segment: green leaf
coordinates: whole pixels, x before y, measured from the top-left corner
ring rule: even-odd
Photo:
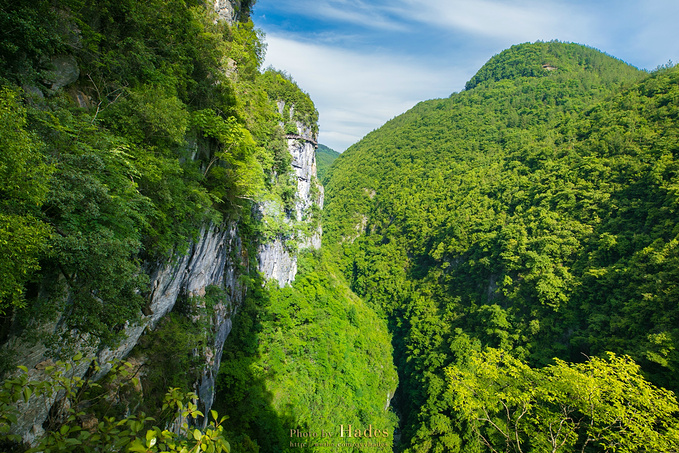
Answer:
[[[128,447],[128,450],[132,452],[145,453],[148,451],[146,447],[142,443],[139,439],[135,439]]]

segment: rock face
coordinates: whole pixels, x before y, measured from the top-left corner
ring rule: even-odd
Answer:
[[[318,182],[315,152],[317,144],[315,135],[310,127],[300,122],[296,122],[298,134],[287,134],[287,146],[292,158],[292,165],[297,181],[297,188],[294,212],[286,212],[286,222],[293,225],[297,225],[297,237],[289,238],[278,235],[271,241],[260,246],[259,251],[259,270],[267,280],[273,279],[278,281],[280,288],[294,281],[297,270],[297,253],[286,246],[286,239],[294,239],[299,249],[311,248],[319,249],[321,245],[322,230],[317,218],[323,206],[324,196],[323,186]],[[279,114],[283,115],[285,105],[282,101],[278,101]],[[290,120],[294,111],[294,105],[290,110]],[[260,211],[265,211],[269,206],[262,206]]]
[[[125,326],[123,340],[114,348],[95,349],[87,346],[85,340],[80,344],[84,359],[70,371],[71,376],[85,377],[92,361],[96,359],[103,367],[92,379],[101,379],[110,369],[109,361],[126,358],[147,329],[153,329],[163,317],[169,314],[181,298],[205,296],[208,286],[219,286],[226,296],[211,308],[204,323],[210,331],[209,343],[198,352],[204,361],[203,370],[194,385],[200,399],[200,410],[205,414],[209,413],[215,397],[215,381],[220,365],[223,347],[232,327],[232,318],[243,301],[246,290],[239,277],[256,270],[249,268],[249,260],[236,223],[231,222],[220,225],[206,225],[186,253],[176,254],[164,262],[146,264],[151,280],[147,304],[139,322]],[[297,179],[297,191],[294,208],[286,212],[283,206],[263,203],[257,206],[261,213],[272,209],[294,231],[288,237],[279,232],[258,247],[258,270],[267,280],[276,279],[281,287],[293,282],[297,272],[297,248],[321,248],[321,228],[318,220],[323,203],[323,188],[317,181],[315,156],[316,138],[310,126],[297,122],[298,133],[287,137],[288,150],[292,157],[292,168]],[[21,435],[25,442],[31,444],[44,433],[43,425],[52,407],[59,403],[56,397],[35,396],[26,404],[21,403],[19,420],[13,426],[13,433]],[[15,352],[20,362],[29,368],[29,380],[46,380],[45,367],[53,364],[44,345],[20,336],[9,338],[4,347]],[[74,57],[56,57],[51,61],[55,68],[50,81],[52,90],[56,90],[75,82],[79,76],[79,69]],[[214,6],[221,19],[232,23],[236,20],[241,4],[239,0],[215,0]],[[36,327],[38,337],[64,333],[63,319]]]
[[[297,195],[295,212],[297,221],[311,220],[314,206],[321,210],[324,202],[324,190],[317,178],[317,169],[315,151],[317,145],[315,137],[310,128],[298,122],[297,126],[299,133],[299,137],[288,137],[288,149],[292,156],[292,165],[297,177]],[[320,224],[300,243],[300,248],[308,248],[319,249],[321,245],[321,236],[322,232]]]
[[[224,342],[232,329],[232,317],[242,303],[246,290],[238,278],[241,273],[250,271],[248,260],[236,223],[209,225],[203,228],[198,238],[184,254],[176,255],[165,261],[150,265],[151,286],[147,304],[140,323],[126,326],[124,340],[115,348],[96,350],[83,346],[81,350],[86,359],[73,369],[72,376],[85,376],[92,360],[97,359],[102,365],[101,371],[92,378],[98,379],[111,369],[107,362],[124,358],[132,351],[147,328],[153,329],[162,318],[172,311],[178,300],[184,297],[205,296],[207,286],[215,285],[223,289],[227,298],[214,306],[205,325],[209,326],[211,342],[200,353],[204,361],[203,371],[195,385],[200,399],[200,410],[206,414],[210,412],[215,396],[215,381],[219,369]],[[299,135],[288,137],[288,149],[292,157],[292,166],[297,179],[297,191],[294,211],[284,213],[282,206],[261,204],[260,211],[268,209],[276,211],[299,230],[295,237],[284,237],[279,234],[258,247],[258,270],[267,279],[275,279],[281,287],[293,282],[297,272],[297,251],[287,245],[288,241],[296,242],[299,248],[320,248],[321,236],[320,224],[305,233],[301,230],[323,206],[323,190],[316,178],[315,141],[310,129],[298,124]],[[14,426],[14,433],[20,434],[29,445],[44,433],[43,425],[56,398],[35,397],[21,407],[21,417]],[[29,379],[47,379],[44,369],[51,362],[47,357],[47,348],[41,344],[34,344],[18,336],[7,343],[22,359],[22,363],[29,367]],[[63,332],[63,322],[58,321],[41,327],[45,335]]]
[[[207,346],[203,352],[206,364],[199,386],[200,390],[199,395],[203,404],[204,413],[208,413],[214,399],[214,382],[220,363],[223,345],[232,327],[231,316],[242,302],[246,291],[237,279],[238,268],[248,265],[243,262],[242,245],[236,224],[228,223],[220,228],[212,225],[203,229],[197,242],[191,246],[188,253],[160,264],[152,274],[152,291],[147,313],[142,324],[129,329],[127,339],[115,350],[105,350],[99,353],[99,359],[102,364],[113,359],[126,357],[137,343],[146,326],[153,328],[159,320],[171,311],[180,297],[205,296],[207,286],[213,285],[223,287],[229,299],[214,306],[208,325],[215,334],[213,344]],[[102,372],[109,371],[103,367]]]
[[[153,328],[159,320],[171,311],[180,297],[204,296],[207,286],[216,285],[224,288],[229,300],[214,306],[209,324],[214,333],[214,341],[203,352],[206,362],[206,366],[198,386],[203,410],[208,413],[214,399],[214,382],[220,363],[223,345],[232,327],[231,316],[242,302],[245,290],[238,280],[238,268],[248,268],[242,252],[242,243],[235,223],[229,223],[220,227],[212,225],[205,227],[197,240],[186,253],[157,264],[151,274],[152,280],[149,303],[140,323],[125,328],[125,338],[117,348],[97,351],[82,349],[87,359],[73,369],[72,376],[84,376],[92,359],[97,359],[102,365],[102,369],[93,379],[101,378],[110,368],[108,362],[126,357],[132,350],[147,327]],[[28,444],[45,432],[42,427],[50,408],[54,403],[54,398],[34,397],[21,410],[21,416],[14,426],[15,433],[20,434]],[[43,364],[51,361],[46,358],[47,349],[42,345],[31,346],[20,337],[10,344],[23,357],[29,358],[24,363],[30,368],[29,379],[46,379]],[[47,333],[60,332],[61,322],[56,322],[41,328]]]
[[[241,1],[239,0],[214,0],[214,9],[218,14],[220,19],[226,21],[230,24],[233,24],[238,18],[238,12],[240,11]]]
[[[276,237],[273,241],[260,246],[258,252],[259,271],[262,273],[266,280],[275,279],[281,288],[293,282],[297,272],[297,256],[286,247],[283,241],[280,237]]]
[[[77,81],[80,75],[80,70],[75,58],[71,55],[62,55],[60,56],[55,56],[51,58],[51,63],[54,69],[52,70],[48,79],[46,82],[51,84],[51,89],[55,91],[61,88]]]

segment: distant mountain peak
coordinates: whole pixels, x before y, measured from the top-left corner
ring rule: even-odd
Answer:
[[[526,43],[515,45],[494,56],[467,82],[465,89],[469,90],[484,82],[488,82],[525,77],[546,77],[561,73],[593,72],[600,73],[622,72],[627,73],[640,71],[618,59],[608,55],[594,48],[579,44],[555,41],[545,42],[538,41],[534,43]]]

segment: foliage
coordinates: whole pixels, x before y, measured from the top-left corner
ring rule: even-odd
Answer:
[[[210,8],[197,1],[108,1],[74,0],[60,3],[40,2],[31,6],[21,1],[3,7],[2,23],[15,32],[1,36],[0,53],[3,63],[2,118],[4,153],[0,166],[3,183],[0,211],[0,248],[9,259],[0,264],[0,308],[13,310],[18,319],[60,314],[62,338],[51,338],[54,354],[67,354],[76,336],[91,343],[114,345],[125,326],[137,322],[148,290],[148,262],[184,252],[205,224],[230,220],[250,222],[252,206],[270,192],[286,207],[295,204],[289,157],[275,102],[266,93],[269,77],[259,73],[265,47],[260,33],[245,14],[253,2],[243,2],[239,21],[232,26],[217,20]],[[70,55],[77,63],[81,77],[68,87],[54,91],[49,86],[50,59],[56,55]],[[285,92],[305,105],[311,101],[293,83]],[[32,278],[40,283],[27,298],[26,286]],[[19,95],[18,84],[28,87],[23,100]]]
[[[228,299],[223,289],[214,285],[209,285],[204,296],[184,297],[177,301],[171,312],[160,320],[155,328],[143,336],[130,354],[130,361],[135,360],[144,364],[139,378],[143,389],[143,395],[138,392],[130,392],[130,405],[139,404],[137,408],[167,424],[173,420],[163,420],[159,410],[162,405],[163,394],[167,388],[175,388],[185,393],[191,391],[194,384],[200,380],[206,368],[206,350],[214,346],[214,307],[218,304],[224,304]]]
[[[28,404],[31,398],[59,398],[69,403],[63,405],[62,422],[25,452],[106,452],[113,451],[136,452],[183,452],[187,453],[205,451],[217,453],[230,451],[230,446],[223,436],[225,416],[220,419],[215,411],[211,412],[211,422],[204,430],[190,429],[187,423],[183,424],[179,434],[153,425],[155,420],[143,413],[121,417],[103,417],[100,422],[92,413],[82,409],[88,407],[87,392],[99,386],[96,382],[73,375],[74,367],[83,364],[83,355],[77,355],[71,361],[63,362],[59,361],[53,366],[45,367],[46,379],[30,380],[28,368],[21,366],[18,376],[5,380],[0,391],[0,443],[17,442],[21,439],[10,433],[18,410],[13,404]],[[161,409],[185,420],[203,416],[192,401],[198,396],[191,393],[186,394],[173,387],[166,394]],[[111,373],[122,378],[129,377],[130,363],[120,363],[113,366]],[[93,362],[90,371],[95,374],[100,370],[100,366]]]
[[[253,197],[263,189],[262,168],[254,157],[255,143],[249,131],[232,116],[225,120],[219,116],[212,110],[207,109],[193,113],[193,123],[202,133],[204,137],[213,139],[215,149],[209,154],[213,155],[202,174],[207,178],[206,184],[212,196],[221,200]]]
[[[23,305],[23,286],[30,277],[32,273],[40,269],[39,260],[46,247],[50,232],[49,225],[39,220],[41,206],[45,200],[48,187],[46,182],[51,170],[40,150],[41,142],[32,134],[26,130],[26,109],[18,103],[18,94],[5,87],[0,89],[0,146],[3,151],[0,155],[0,178],[3,182],[0,188],[0,254],[3,258],[0,264],[0,313],[4,313],[7,307]]]
[[[473,432],[472,442],[476,445],[463,446],[463,451],[581,451],[650,452],[675,450],[679,445],[679,431],[676,427],[676,419],[679,408],[674,393],[653,386],[641,376],[639,367],[628,357],[619,357],[611,354],[606,358],[591,357],[586,363],[570,364],[557,360],[555,364],[541,369],[534,369],[500,350],[489,349],[469,355],[463,367],[450,367],[446,369],[452,409],[458,412],[469,430]]]
[[[253,2],[242,2],[238,22],[231,26],[217,20],[210,8],[197,0],[105,1],[80,0],[30,3],[20,1],[3,6],[2,26],[19,33],[2,35],[0,42],[0,78],[12,88],[2,92],[3,145],[8,151],[0,162],[3,179],[0,236],[10,260],[1,265],[3,307],[11,307],[14,332],[32,329],[31,320],[49,317],[57,324],[56,334],[44,339],[54,356],[66,357],[75,346],[112,347],[147,308],[151,263],[182,255],[206,224],[234,220],[253,258],[258,241],[271,237],[292,238],[304,232],[298,223],[285,221],[295,205],[296,180],[291,169],[285,133],[317,132],[318,113],[312,101],[288,75],[272,70],[260,73],[265,48],[261,34],[246,16]],[[281,443],[289,426],[318,426],[378,423],[391,430],[395,417],[384,409],[384,399],[392,396],[396,382],[385,325],[337,279],[311,271],[309,264],[300,288],[264,291],[255,282],[248,319],[262,318],[262,359],[251,350],[227,364],[228,388],[248,387],[248,396],[275,393],[270,410],[242,409],[250,402],[238,391],[227,397],[239,403],[228,410],[237,422],[231,428],[238,448],[249,449]],[[177,413],[164,405],[180,405],[179,398],[202,372],[199,356],[211,341],[210,298],[225,298],[209,287],[206,299],[185,301],[145,337],[129,359],[136,364],[123,372],[138,375],[123,382],[113,375],[100,386],[51,371],[41,388],[46,392],[61,389],[70,403],[65,424],[53,427],[38,447],[46,451],[199,451],[221,451],[222,424],[214,423],[205,431],[184,432],[178,436],[151,425],[169,423]],[[51,58],[58,55],[71,57],[77,62],[80,78],[63,89],[50,89]],[[304,305],[304,317],[290,316],[290,337],[281,338],[275,322],[286,310]],[[82,425],[83,407],[97,411],[101,421],[86,430]],[[305,372],[304,364],[291,363],[308,351],[316,365]],[[303,393],[285,392],[291,378],[307,387]],[[276,215],[258,217],[258,205],[275,207]],[[235,366],[252,361],[254,377]],[[290,420],[269,426],[261,420],[267,417]],[[24,380],[16,383],[37,392],[38,386]],[[248,332],[241,330],[242,341],[253,347]],[[153,416],[129,416],[141,409]],[[337,333],[336,338],[324,335],[329,328]],[[23,99],[19,93],[18,85],[27,87]],[[161,396],[167,387],[172,387],[171,395]],[[327,378],[342,367],[337,378]],[[308,213],[317,220],[319,212]]]
[[[353,295],[339,277],[331,258],[307,254],[301,257],[299,272],[293,286],[280,289],[271,287],[250,296],[239,314],[239,319],[226,345],[218,381],[218,399],[214,405],[232,421],[233,436],[245,434],[251,446],[256,445],[263,451],[296,451],[300,448],[290,446],[290,429],[308,432],[332,431],[336,442],[340,425],[369,426],[393,432],[395,415],[385,410],[384,404],[393,394],[397,379],[391,361],[391,352],[386,324]],[[243,447],[234,447],[241,451],[254,451]]]
[[[484,82],[495,82],[505,79],[514,79],[524,77],[553,77],[562,73],[567,73],[571,78],[575,74],[588,72],[597,76],[604,84],[617,83],[629,77],[634,77],[635,69],[626,65],[621,61],[600,52],[595,49],[572,43],[562,43],[558,41],[527,43],[513,46],[509,49],[494,56],[466,83],[465,89],[469,90]]]
[[[147,414],[154,414],[161,405],[162,390],[169,388],[177,388],[184,392],[188,392],[198,376],[202,359],[197,353],[201,348],[205,346],[203,337],[202,324],[193,323],[185,317],[173,312],[161,320],[154,331],[144,336],[133,356],[139,353],[146,363],[142,380],[142,384],[145,392],[141,407]]]
[[[286,125],[286,133],[298,134],[297,127],[293,124],[287,123],[290,121],[297,121],[311,128],[315,134],[318,130],[318,112],[315,107],[309,96],[301,90],[291,77],[286,73],[269,68],[263,73],[262,82],[264,88],[272,100],[283,102],[282,120]],[[288,124],[295,129],[288,129]]]
[[[324,240],[342,260],[341,267],[352,288],[376,310],[385,314],[393,328],[395,362],[399,371],[398,409],[402,415],[403,450],[423,452],[469,444],[468,434],[447,405],[443,371],[480,345],[495,348],[536,368],[553,364],[554,357],[575,362],[610,351],[632,357],[652,384],[676,390],[677,348],[676,240],[677,79],[676,67],[648,75],[587,47],[555,42],[518,45],[493,58],[462,92],[445,99],[423,102],[371,133],[336,159],[326,189]]]
[[[46,0],[25,0],[11,1],[3,0],[0,4],[0,8],[3,13],[0,17],[0,30],[4,30],[0,36],[0,78],[13,81],[20,85],[31,85],[49,69],[42,58],[44,54],[53,55],[64,52],[69,47],[69,31],[63,29],[69,26],[60,11],[53,7],[53,2]],[[77,5],[78,1],[71,1],[67,0],[62,2],[64,8]]]
[[[341,154],[333,150],[322,144],[319,144],[316,151],[317,173],[319,181],[324,184],[326,183],[326,178],[328,174],[330,167],[336,158]]]
[[[43,209],[44,218],[55,228],[45,266],[45,272],[57,271],[64,276],[72,295],[62,308],[68,315],[68,325],[84,334],[91,333],[105,343],[110,343],[126,321],[136,319],[144,299],[135,290],[147,282],[147,276],[139,273],[139,261],[137,255],[142,246],[142,233],[153,210],[150,200],[140,193],[134,179],[139,173],[133,157],[124,145],[115,143],[114,138],[100,132],[88,122],[88,118],[62,110],[54,113],[37,111],[32,112],[41,125],[40,132],[50,137],[50,160],[55,168]]]

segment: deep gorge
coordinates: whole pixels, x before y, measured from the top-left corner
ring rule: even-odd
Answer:
[[[0,40],[0,179],[0,310],[0,370],[6,383],[0,395],[0,444],[4,451],[326,451],[325,439],[348,451],[450,452],[519,451],[675,451],[679,445],[676,367],[678,363],[677,223],[678,73],[674,66],[648,73],[586,46],[555,41],[519,44],[492,57],[458,94],[422,102],[373,131],[336,158],[322,159],[323,185],[318,178],[318,113],[312,100],[288,73],[262,67],[266,41],[249,17],[250,1],[94,1],[18,2],[3,7],[0,28],[17,31]]]

